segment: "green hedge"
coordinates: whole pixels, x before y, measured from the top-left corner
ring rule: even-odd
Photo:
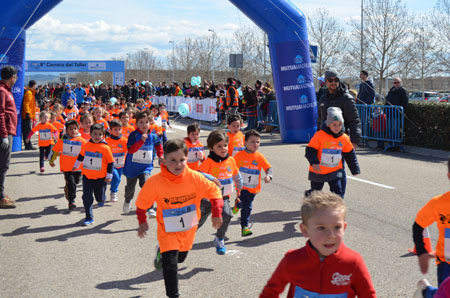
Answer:
[[[450,103],[418,102],[408,103],[405,120],[405,135],[404,144],[413,146],[450,151]]]

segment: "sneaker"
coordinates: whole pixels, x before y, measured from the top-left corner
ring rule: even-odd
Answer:
[[[113,202],[117,202],[118,200],[117,193],[111,192],[110,196],[110,200]]]
[[[252,231],[247,227],[243,227],[242,230],[241,234],[243,237],[252,235]]]
[[[74,210],[76,207],[77,206],[73,203],[69,203],[68,208],[70,210]]]
[[[420,298],[424,297],[422,293],[424,292],[422,291],[426,289],[426,288],[431,286],[431,285],[427,279],[421,279],[417,284],[417,289],[414,294],[413,298]]]
[[[216,253],[219,255],[225,255],[226,251],[226,248],[224,243],[224,239],[220,239],[216,237],[215,236],[214,243],[216,247]]]
[[[162,258],[159,245],[157,245],[156,248],[156,254],[154,260],[154,266],[156,270],[161,271],[162,269]]]
[[[234,207],[233,205],[232,211],[233,215],[235,215],[239,212],[240,208],[241,207],[238,207],[239,202],[240,204],[240,199],[236,199],[235,202]]]
[[[6,198],[0,200],[0,209],[9,209],[16,208],[16,207],[15,203],[11,201]]]
[[[45,171],[44,167],[41,167],[40,170],[41,173],[44,173]]]
[[[124,202],[123,208],[123,212],[124,214],[128,214],[131,210],[131,204],[126,202]]]
[[[103,207],[105,203],[104,201],[100,201],[102,202],[98,202],[97,206],[98,204],[98,207]]]
[[[82,223],[83,226],[87,226],[93,224],[94,222],[94,220],[92,219],[85,219]]]
[[[149,218],[155,218],[156,216],[156,210],[153,208],[152,208],[147,211]]]

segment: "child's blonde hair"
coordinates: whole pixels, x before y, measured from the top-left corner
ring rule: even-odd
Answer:
[[[302,223],[306,225],[308,221],[317,211],[323,209],[330,208],[341,211],[345,218],[346,212],[346,207],[342,198],[338,195],[334,193],[327,193],[320,191],[312,191],[309,195],[304,198],[303,203],[301,207],[301,215]]]
[[[43,111],[39,113],[39,120],[43,120],[41,119],[45,116],[47,116],[47,118],[50,118],[50,113],[46,111]]]

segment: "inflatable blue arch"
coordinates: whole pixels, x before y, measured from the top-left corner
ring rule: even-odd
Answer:
[[[276,91],[279,120],[282,141],[286,143],[303,143],[308,142],[316,130],[317,116],[317,104],[312,73],[306,22],[305,16],[294,4],[287,0],[229,0],[246,15],[268,35],[274,85]],[[7,4],[3,3],[0,13],[0,68],[6,65],[14,65],[18,70],[18,79],[13,89],[17,110],[20,111],[22,104],[24,81],[25,51],[26,31],[41,18],[63,0],[22,0],[20,1],[11,1]],[[21,121],[20,118],[17,128],[18,133],[13,142],[13,151],[21,151]]]

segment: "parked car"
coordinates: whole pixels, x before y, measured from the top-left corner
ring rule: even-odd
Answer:
[[[440,102],[450,103],[449,102],[450,95],[446,95],[448,96],[444,96],[440,98]]]
[[[439,102],[441,95],[437,92],[428,91],[424,91],[423,97],[425,101],[434,101]],[[422,92],[414,92],[409,96],[409,100],[412,101],[422,101]]]

